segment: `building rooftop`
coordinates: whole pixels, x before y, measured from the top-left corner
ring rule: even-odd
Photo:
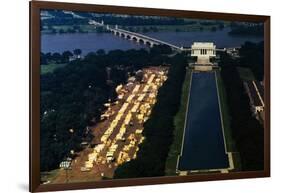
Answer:
[[[215,46],[213,42],[195,42],[192,44],[192,48],[207,48],[211,49],[215,48]]]

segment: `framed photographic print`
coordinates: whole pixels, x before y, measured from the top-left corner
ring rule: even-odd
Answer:
[[[93,188],[186,182],[263,177],[270,177],[270,16],[171,10],[50,2],[30,1],[30,188],[31,192]]]

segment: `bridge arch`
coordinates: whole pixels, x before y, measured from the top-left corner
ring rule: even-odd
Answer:
[[[146,41],[145,44],[151,47],[152,43],[150,41]]]
[[[134,36],[132,36],[131,39],[137,42],[138,42],[138,38]]]
[[[145,44],[145,41],[144,40],[140,38],[138,41],[140,44]]]
[[[119,28],[118,25],[113,26],[106,25],[102,22],[95,22],[102,26],[107,27],[105,28],[116,36],[122,37],[125,39],[132,40],[145,45],[152,47],[156,45],[162,44],[167,45],[176,50],[183,50],[183,48],[176,46],[164,41],[159,40],[156,38],[150,37],[142,34],[136,33],[138,32],[133,32]],[[93,22],[89,23],[92,24],[96,24]]]

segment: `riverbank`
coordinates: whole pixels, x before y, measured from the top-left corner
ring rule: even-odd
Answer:
[[[43,27],[43,31],[42,29],[41,32],[43,34],[65,34],[82,33],[105,33],[108,31],[103,30],[100,28],[93,25],[88,24],[85,24],[81,25],[54,25],[50,27]]]
[[[224,27],[229,27],[229,25],[227,24],[219,25],[215,23],[212,25],[202,25],[198,23],[194,23],[196,24],[182,25],[139,25],[125,26],[121,26],[121,28],[131,31],[140,33],[153,32],[186,32],[205,31],[217,31],[224,29]]]
[[[211,25],[203,25],[199,23],[194,23],[196,24],[170,25],[120,25],[120,28],[130,31],[139,33],[156,32],[182,32],[203,31],[215,31],[224,29],[224,27],[229,27],[229,23],[224,23],[223,25],[219,25],[215,23]],[[54,25],[50,27],[45,26],[41,32],[43,34],[53,34],[60,33],[58,34],[79,33],[104,33],[108,32],[104,29],[90,24],[85,24],[81,25]],[[110,26],[113,27],[115,26]]]

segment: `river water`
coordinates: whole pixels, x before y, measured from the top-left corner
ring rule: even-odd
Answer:
[[[81,49],[84,55],[90,52],[94,52],[99,49],[103,49],[107,51],[115,49],[119,49],[126,50],[134,48],[135,49],[145,48],[145,46],[141,44],[121,38],[110,33],[75,33],[71,34],[42,34],[41,39],[41,51],[45,53],[48,52],[57,52],[61,53],[67,50],[71,51],[77,48]],[[231,47],[236,47],[241,45],[246,41],[258,42],[263,40],[263,37],[249,36],[232,36],[228,34],[230,28],[224,28],[223,30],[219,30],[214,32],[210,31],[203,31],[181,32],[149,32],[144,34],[149,36],[171,43],[175,45],[180,46],[190,47],[193,42],[198,41],[203,41],[214,42],[218,48]]]

